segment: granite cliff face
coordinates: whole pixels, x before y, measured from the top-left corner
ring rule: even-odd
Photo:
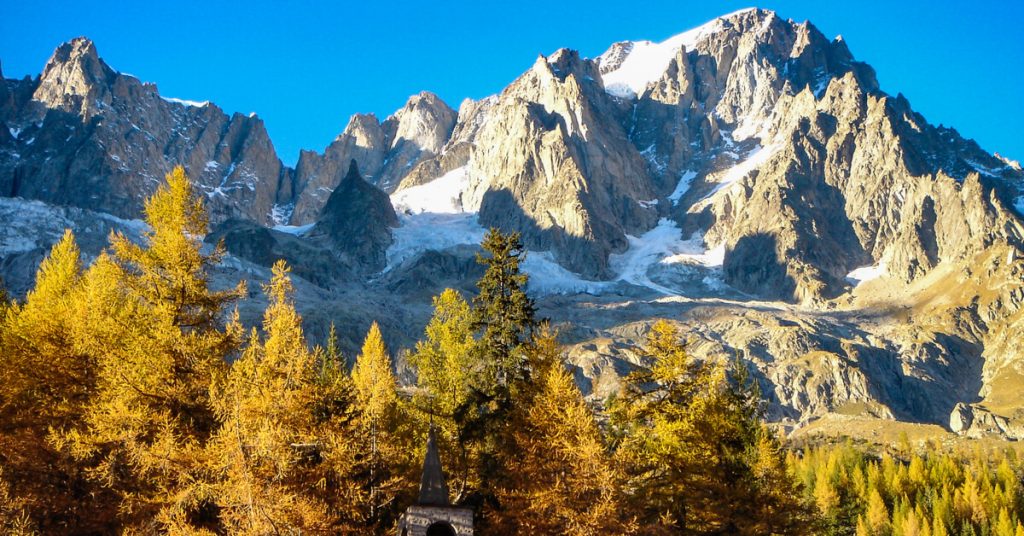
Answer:
[[[470,158],[469,175],[484,178],[469,190],[469,207],[478,207],[482,224],[522,230],[526,244],[536,249],[551,250],[563,266],[589,277],[605,278],[611,275],[608,263],[609,254],[624,252],[629,245],[625,234],[638,234],[654,226],[658,211],[644,202],[656,198],[646,174],[644,160],[628,141],[627,132],[617,118],[618,103],[602,89],[595,63],[581,59],[576,52],[562,49],[549,58],[539,57],[532,68],[501,93],[487,112],[486,120],[473,138],[474,150]]]
[[[138,218],[142,201],[170,167],[181,162],[208,198],[216,226],[208,241],[223,240],[232,256],[221,275],[226,284],[240,277],[264,278],[276,257],[294,265],[312,334],[333,322],[359,331],[373,319],[393,315],[393,345],[409,346],[429,312],[429,297],[448,285],[470,291],[478,270],[471,257],[487,225],[520,231],[531,252],[525,266],[544,315],[562,326],[569,360],[584,391],[600,396],[614,391],[622,374],[639,364],[634,348],[654,318],[670,318],[684,326],[694,355],[706,359],[742,358],[759,382],[772,420],[796,428],[835,416],[931,423],[968,435],[1024,436],[1024,350],[1018,336],[1024,329],[1024,175],[1018,162],[987,152],[951,128],[931,126],[902,95],[882,92],[871,67],[855,60],[844,39],[828,39],[811,24],[782,19],[769,10],[751,9],[727,15],[661,42],[619,42],[592,60],[566,48],[542,57],[497,95],[463,102],[456,112],[432,93],[419,93],[383,122],[373,115],[356,114],[323,153],[303,151],[294,170],[280,164],[259,118],[225,114],[213,104],[168,101],[154,87],[108,67],[82,38],[59,47],[39,78],[0,83],[0,194],[37,200],[76,229],[93,213]],[[15,199],[0,214],[19,223],[0,233],[0,274],[23,287],[46,239],[38,219],[19,216]]]
[[[100,210],[131,219],[140,216],[143,201],[174,165],[184,165],[192,178],[208,197],[214,222],[237,216],[268,224],[279,194],[287,197],[292,173],[279,162],[260,118],[238,114],[229,116],[212,104],[161,99],[155,86],[113,70],[100,59],[93,43],[81,37],[58,47],[38,79],[6,84],[13,95],[0,118],[10,136],[3,144],[4,157],[0,163],[0,190],[6,195],[43,200],[52,203]]]
[[[358,114],[352,117],[343,133],[326,149],[323,155],[310,151],[302,151],[296,170],[296,196],[290,222],[295,225],[303,225],[317,220],[330,194],[341,181],[350,160],[355,160],[368,181],[387,192],[393,192],[404,177],[410,174],[418,163],[431,159],[438,153],[450,136],[457,114],[433,93],[424,92],[410,98],[405,105],[382,123],[373,114]]]

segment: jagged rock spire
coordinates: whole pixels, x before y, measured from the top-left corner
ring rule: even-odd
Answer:
[[[355,159],[351,159],[348,170],[342,181],[362,180],[358,167],[358,163]]]
[[[429,433],[420,487],[419,504],[433,506],[449,506],[449,491],[445,479],[436,445],[436,440],[433,428],[431,428]]]

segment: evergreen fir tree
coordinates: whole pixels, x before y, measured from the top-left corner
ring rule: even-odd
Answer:
[[[479,292],[473,301],[473,328],[481,333],[479,343],[475,348],[477,352],[477,362],[481,369],[476,388],[493,397],[507,397],[511,385],[525,378],[527,373],[523,347],[529,340],[536,323],[534,302],[524,292],[528,277],[519,270],[525,253],[518,233],[504,234],[492,227],[487,233],[481,245],[487,255],[478,254],[477,261],[487,267],[485,273],[477,283]]]
[[[504,234],[493,228],[486,235],[482,244],[485,254],[478,254],[477,261],[486,266],[486,271],[477,284],[480,293],[473,300],[472,327],[479,335],[473,347],[470,366],[470,394],[456,412],[456,419],[462,434],[460,441],[471,445],[478,455],[476,471],[482,486],[474,501],[493,500],[493,491],[486,488],[500,477],[500,452],[509,445],[507,423],[514,405],[524,401],[516,399],[531,381],[527,357],[527,348],[536,325],[534,304],[524,291],[528,277],[520,271],[520,264],[525,253],[518,233]]]

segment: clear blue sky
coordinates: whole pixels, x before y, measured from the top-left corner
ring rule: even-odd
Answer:
[[[436,92],[455,109],[464,97],[479,98],[497,92],[532,64],[538,53],[549,53],[564,45],[593,58],[615,41],[630,39],[661,40],[724,13],[755,5],[776,10],[781,17],[812,21],[828,38],[842,33],[856,57],[875,66],[884,92],[902,92],[931,123],[951,125],[989,150],[1024,160],[1024,3],[1018,0],[842,2],[815,0],[736,2],[529,0],[504,4],[474,1],[311,2],[307,1],[191,2],[36,1],[0,0],[0,58],[5,78],[37,75],[58,43],[83,34],[94,40],[102,57],[114,68],[157,84],[163,96],[213,101],[227,111],[256,112],[264,119],[281,159],[293,164],[300,148],[322,150],[344,127],[351,113],[372,111],[382,118],[401,106],[408,96],[424,89]]]

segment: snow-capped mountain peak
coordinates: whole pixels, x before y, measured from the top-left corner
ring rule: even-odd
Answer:
[[[726,28],[726,20],[744,13],[758,10],[756,8],[747,8],[718,17],[699,26],[676,35],[658,43],[645,40],[617,42],[597,59],[606,91],[616,97],[629,98],[642,94],[649,84],[657,80],[665,71],[680,49],[684,47],[688,51],[693,50],[701,39]]]

